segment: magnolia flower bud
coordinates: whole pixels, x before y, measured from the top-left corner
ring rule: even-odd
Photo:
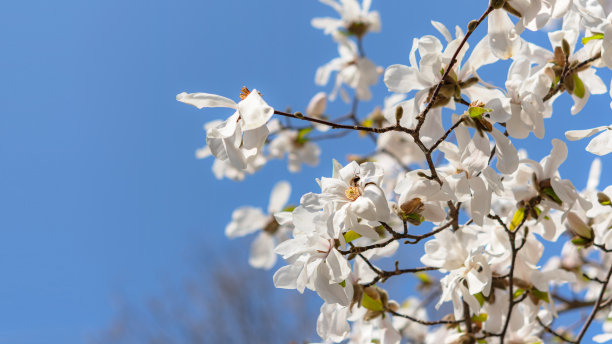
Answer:
[[[387,305],[387,309],[391,311],[396,312],[398,311],[400,307],[398,303],[394,301],[389,301]]]
[[[396,109],[395,114],[396,124],[399,125],[400,123],[400,121],[403,115],[403,107],[401,106],[397,106]]]
[[[474,31],[476,28],[478,24],[477,20],[473,20],[469,22],[467,28],[468,26],[468,31]]]
[[[606,206],[604,205],[612,206],[611,198],[602,192],[598,192],[597,195],[598,201],[600,204]]]
[[[472,344],[476,343],[476,340],[473,334],[469,333],[461,336],[458,340],[453,343],[458,344]]]
[[[499,9],[503,7],[506,1],[507,0],[490,0],[490,6],[494,8],[495,9]]]
[[[295,117],[300,119],[304,117],[304,115],[300,112],[295,112],[294,115]]]
[[[592,240],[594,235],[593,231],[578,215],[573,212],[569,212],[567,216],[567,220],[568,228],[574,235],[579,237],[583,239]]]
[[[423,203],[422,203],[420,198],[414,198],[400,205],[400,209],[405,213],[407,214],[418,213],[422,211]]]
[[[562,49],[565,56],[569,56],[570,54],[570,46],[566,39],[563,39],[562,42]]]

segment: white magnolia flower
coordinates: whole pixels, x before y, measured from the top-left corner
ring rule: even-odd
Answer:
[[[570,180],[562,180],[559,176],[558,169],[562,163],[566,160],[568,151],[565,143],[557,139],[552,140],[553,148],[549,156],[542,159],[540,163],[534,161],[529,159],[520,160],[531,168],[531,173],[525,170],[520,171],[523,177],[519,177],[514,181],[518,184],[512,188],[517,201],[521,201],[528,200],[538,195],[541,197],[543,205],[547,207],[567,211],[573,206],[575,202],[579,202],[580,206],[585,210],[590,209],[592,205],[578,194]]]
[[[450,272],[441,281],[443,290],[441,298],[436,307],[439,308],[443,302],[452,301],[456,317],[460,318],[463,313],[463,301],[467,302],[472,314],[477,314],[480,308],[480,304],[474,295],[482,292],[484,296],[489,296],[492,284],[492,274],[489,264],[488,258],[478,237],[478,232],[466,225],[461,230],[453,233],[449,230],[443,231],[435,235],[435,239],[428,241],[425,245],[425,253],[420,260],[424,265],[440,268],[442,272]]]
[[[488,214],[490,209],[492,188],[487,186],[486,178],[480,173],[487,168],[491,149],[487,136],[482,136],[476,131],[471,139],[467,127],[463,126],[458,126],[455,131],[458,146],[447,141],[443,142],[439,145],[439,150],[443,152],[446,159],[449,163],[449,166],[440,168],[447,176],[445,178],[458,201],[463,202],[470,201],[469,211],[473,219],[476,224],[482,225],[484,217]]]
[[[313,209],[320,209],[327,207],[331,208],[333,224],[333,237],[338,237],[343,230],[352,230],[363,236],[375,239],[380,237],[370,226],[360,223],[360,219],[372,221],[381,221],[386,222],[391,215],[386,196],[379,185],[382,179],[384,172],[381,166],[375,163],[367,162],[360,165],[354,161],[343,167],[334,159],[333,173],[331,178],[322,177],[318,182],[321,187],[321,194],[310,193],[302,197],[301,205]]]
[[[453,39],[445,26],[437,22],[431,22],[445,37],[447,41],[446,49],[436,36],[429,35],[413,40],[413,45],[409,56],[410,66],[397,64],[390,66],[385,70],[384,81],[390,92],[407,93],[416,90],[414,100],[417,112],[429,101],[434,88],[442,81],[442,72],[450,63],[452,57],[465,35],[460,28],[457,28],[457,37]],[[465,64],[461,65],[462,60],[468,48],[468,44],[464,45],[457,57],[457,61],[454,65],[438,95],[434,106],[446,106],[455,109],[454,99],[457,92],[464,93],[470,95],[468,89],[481,87],[476,84],[479,80],[476,73],[481,66],[495,62],[497,58],[492,55],[488,46],[482,40],[476,46]],[[417,64],[416,54],[417,50],[421,58]]]
[[[249,260],[250,265],[257,268],[269,269],[274,266],[276,259],[274,248],[277,242],[285,240],[290,227],[281,225],[274,217],[273,214],[282,211],[286,204],[289,198],[291,190],[290,184],[285,181],[280,181],[274,187],[271,193],[270,200],[267,211],[268,215],[264,214],[260,208],[250,207],[242,207],[235,210],[232,215],[232,221],[226,226],[225,233],[229,238],[240,237],[261,230],[261,231],[251,246],[251,252]]]
[[[420,177],[419,174],[424,172],[418,170],[408,172],[405,176],[396,186],[395,191],[399,195],[398,204],[401,210],[408,216],[418,217],[422,216],[425,220],[433,222],[442,222],[446,217],[446,212],[444,209],[444,204],[453,198],[451,191],[446,184],[441,185],[435,181]],[[420,224],[420,220],[416,220],[417,224]]]
[[[275,252],[281,255],[290,264],[280,268],[274,275],[273,279],[276,287],[286,289],[297,289],[301,294],[306,287],[316,291],[323,300],[330,304],[338,304],[348,306],[352,297],[352,288],[346,287],[346,280],[351,272],[351,268],[347,260],[337,249],[343,245],[344,237],[335,238],[331,237],[328,230],[330,215],[328,211],[311,211],[299,205],[293,212],[294,237],[281,243],[276,247]]]
[[[491,119],[496,122],[506,122],[506,128],[509,135],[515,138],[526,138],[529,134],[529,132],[533,132],[536,137],[541,138],[544,136],[544,118],[553,112],[549,104],[543,102],[542,99],[548,91],[553,80],[544,72],[533,72],[530,59],[524,58],[519,58],[514,61],[508,71],[508,77],[506,83],[506,96],[491,100],[485,105],[493,110],[491,114]]]
[[[269,132],[266,125],[275,111],[263,99],[257,90],[251,92],[243,87],[241,95],[242,101],[236,103],[232,100],[218,95],[203,93],[181,93],[176,96],[178,101],[195,106],[200,109],[206,107],[224,107],[236,109],[236,112],[225,121],[207,130],[207,143],[213,155],[220,160],[228,160],[235,167],[239,169],[246,169],[248,160],[256,156],[264,144]]]
[[[339,19],[327,17],[319,18],[314,18],[311,23],[313,27],[324,30],[325,34],[334,34],[341,30],[346,33],[361,37],[368,32],[379,32],[381,27],[380,17],[378,11],[370,11],[371,0],[363,0],[361,6],[357,0],[340,0],[340,2],[333,0],[320,0],[321,2],[330,6],[340,14],[341,18]]]
[[[344,83],[355,90],[357,98],[361,100],[367,101],[371,99],[371,95],[370,86],[376,85],[380,73],[378,68],[372,61],[365,57],[359,56],[358,48],[355,43],[342,36],[334,36],[335,39],[338,44],[338,51],[340,56],[334,59],[317,69],[315,80],[316,84],[322,86],[327,84],[332,72],[337,71],[334,89],[329,96],[330,100],[334,101],[339,90],[343,96],[342,87]],[[343,100],[348,101],[345,96]]]
[[[281,130],[268,146],[269,157],[274,158],[282,159],[286,153],[288,157],[289,169],[292,172],[300,172],[302,163],[311,166],[316,166],[319,162],[320,148],[314,143],[310,141],[305,137],[299,134],[300,132],[292,130]]]
[[[555,18],[559,18],[567,12],[571,4],[568,0],[551,1],[547,0],[506,0],[503,8],[493,10],[488,17],[488,38],[489,44],[495,56],[501,59],[507,59],[513,56],[521,47],[522,42],[520,35],[526,28],[532,31],[538,31],[548,24],[551,19]],[[509,17],[509,13],[520,18],[515,25]]]

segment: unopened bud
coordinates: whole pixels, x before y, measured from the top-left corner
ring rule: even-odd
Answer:
[[[304,118],[304,115],[300,112],[295,112],[294,115],[295,117],[300,119]]]
[[[421,199],[417,197],[410,200],[400,205],[400,209],[405,213],[408,214],[419,213],[424,209],[422,209],[424,205],[421,200]]]
[[[471,77],[466,80],[463,81],[459,84],[461,88],[467,88],[477,83],[478,83],[479,79],[476,77]],[[484,107],[484,104],[483,105]]]
[[[394,301],[389,301],[387,305],[387,309],[391,311],[396,312],[398,311],[400,307],[398,303]]]
[[[376,288],[371,286],[369,286],[363,289],[364,293],[368,295],[371,298],[375,300],[380,300],[380,296]]]
[[[400,123],[400,121],[403,115],[403,107],[401,106],[397,106],[396,109],[395,114],[396,124],[399,125]]]
[[[468,31],[474,31],[478,25],[478,24],[477,20],[473,20],[469,22],[467,28],[468,26]]]
[[[568,93],[571,94],[573,93],[575,86],[575,84],[574,79],[572,74],[568,75],[563,79],[563,84]]]
[[[473,334],[469,333],[463,335],[456,341],[453,343],[460,344],[472,344],[476,343],[476,340]]]
[[[570,54],[570,46],[566,39],[563,39],[562,42],[562,49],[565,56],[569,56]]]
[[[499,9],[503,7],[506,1],[507,0],[490,0],[490,6],[495,9]]]
[[[569,212],[567,215],[567,221],[570,231],[575,235],[583,239],[592,240],[594,235],[593,231],[577,214],[573,212]]]
[[[611,198],[602,192],[598,192],[597,195],[598,201],[600,204],[606,206],[604,205],[612,206]]]

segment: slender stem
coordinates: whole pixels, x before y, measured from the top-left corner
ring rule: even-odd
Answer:
[[[580,343],[585,334],[600,308],[602,302],[609,282],[612,275],[612,263],[606,277],[602,284],[601,291],[589,317],[584,325],[577,338],[576,343]]]
[[[404,314],[399,313],[395,311],[390,310],[386,310],[390,313],[396,316],[402,317],[418,323],[420,324],[427,325],[431,325],[452,324],[458,324],[464,321],[465,320],[446,320],[432,321],[428,321],[420,320],[411,316]]]
[[[537,320],[540,326],[547,332],[551,334],[561,340],[568,343],[575,343],[575,342],[569,339],[558,333],[548,326],[544,324],[540,318],[538,317],[536,317]]]
[[[455,51],[448,66],[446,68],[441,80],[437,85],[431,97],[429,102],[426,107],[418,117],[418,122],[415,131],[419,132],[425,120],[425,117],[432,107],[435,102],[438,95],[442,87],[442,85],[457,61],[457,57],[463,47],[466,43],[468,39],[475,30],[493,10],[493,6],[489,6],[486,10],[476,22],[476,25],[470,30],[466,34],[456,50]]]

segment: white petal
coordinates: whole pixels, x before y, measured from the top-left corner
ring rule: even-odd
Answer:
[[[196,106],[199,110],[205,107],[224,107],[236,109],[237,107],[236,103],[232,100],[218,95],[205,93],[190,93],[182,92],[176,96],[176,100],[190,105]]]
[[[276,288],[287,289],[297,289],[297,280],[301,273],[304,267],[304,263],[299,261],[293,264],[281,267],[273,276],[273,281]]]
[[[308,116],[315,117],[321,116],[324,112],[326,108],[327,102],[327,96],[325,92],[319,92],[311,99],[306,109],[306,113]]]
[[[505,11],[501,9],[492,11],[488,18],[488,30],[489,44],[494,55],[503,60],[507,59],[513,56],[520,46],[520,38],[514,30],[514,25]]]
[[[265,232],[261,232],[253,242],[251,246],[251,250],[249,260],[249,264],[254,267],[257,268],[269,269],[273,267],[276,261],[276,255],[274,251],[275,240],[271,235]]]
[[[557,139],[552,139],[553,148],[550,154],[547,158],[544,164],[543,171],[543,175],[538,177],[543,179],[547,178],[551,178],[557,171],[560,165],[565,161],[567,157],[568,151],[566,144],[562,141]]]
[[[250,130],[264,126],[273,115],[274,111],[273,108],[268,105],[259,94],[257,90],[254,89],[247,97],[238,104],[240,115],[244,123],[243,130]]]
[[[269,134],[269,130],[268,130],[267,126],[263,126],[250,130],[245,130],[243,133],[243,139],[242,144],[244,149],[255,149],[259,150],[263,147]]]
[[[317,334],[325,340],[330,340],[334,342],[340,342],[346,338],[350,331],[350,326],[347,320],[348,314],[348,308],[333,304],[324,303],[321,307],[319,316],[317,320]]]
[[[431,23],[443,36],[447,42],[448,42],[452,41],[452,37],[445,25],[439,22],[435,21],[432,20]]]
[[[399,93],[407,93],[415,89],[423,89],[419,76],[419,70],[414,67],[410,67],[403,65],[396,64],[388,67],[385,71],[384,76],[384,82],[389,91]]]
[[[568,131],[564,134],[568,140],[573,141],[579,140],[591,136],[607,129],[609,127],[603,126],[599,126],[601,127],[591,128],[593,129],[575,130]]]
[[[479,177],[475,177],[468,180],[470,187],[473,191],[473,197],[470,205],[470,209],[472,217],[474,221],[477,225],[481,226],[483,225],[484,217],[489,214],[491,203],[491,194],[490,190],[487,190],[486,186],[483,180]]]
[[[268,219],[263,213],[261,209],[247,206],[236,209],[232,214],[232,222],[226,226],[225,233],[229,238],[232,238],[246,235],[264,227]]]
[[[608,129],[608,130],[591,140],[591,141],[586,148],[586,150],[594,154],[602,156],[608,154],[612,152],[612,130]]]
[[[330,276],[330,282],[339,283],[343,281],[348,277],[351,272],[351,268],[348,262],[343,255],[339,253],[337,249],[332,249],[329,253],[326,259],[326,263],[329,268]]]
[[[286,181],[280,181],[275,184],[270,196],[270,202],[268,208],[268,213],[272,214],[273,213],[281,211],[289,199],[291,191],[291,185]]]
[[[496,128],[494,127],[491,135],[493,136],[497,146],[496,149],[497,160],[496,166],[499,171],[504,174],[510,174],[514,172],[518,167],[519,160],[518,155],[516,148],[512,145],[511,141]]]

